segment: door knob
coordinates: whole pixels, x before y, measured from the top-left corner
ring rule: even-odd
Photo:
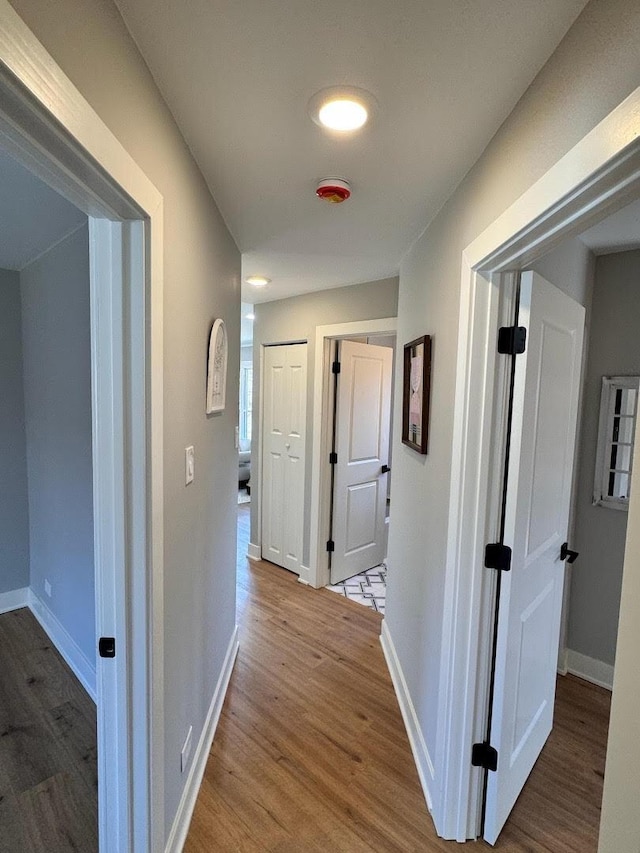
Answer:
[[[290,443],[286,443],[285,446],[285,447],[287,450],[290,449]]]
[[[383,474],[390,472],[391,470],[390,466],[386,465],[382,465],[381,472]]]
[[[577,551],[572,550],[568,548],[568,542],[565,542],[561,547],[560,555],[560,559],[567,562],[571,564],[578,558],[579,554]]]

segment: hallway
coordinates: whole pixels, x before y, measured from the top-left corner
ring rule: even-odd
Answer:
[[[379,640],[381,615],[323,589],[315,593],[298,583],[295,575],[264,562],[250,565],[246,559],[249,530],[249,505],[239,507],[238,576],[238,618],[240,626],[240,650],[219,724],[185,848],[186,853],[281,851],[322,851],[326,853],[367,853],[383,851],[449,851],[460,848],[436,837],[424,800]],[[596,850],[609,694],[571,677],[559,680],[556,728],[495,849],[536,853],[589,853]],[[480,849],[491,849],[481,841]]]

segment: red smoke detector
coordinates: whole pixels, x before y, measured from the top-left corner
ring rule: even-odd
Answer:
[[[350,187],[347,181],[336,178],[329,178],[321,180],[316,189],[316,195],[321,199],[331,203],[341,203],[345,201],[350,197],[351,193]]]

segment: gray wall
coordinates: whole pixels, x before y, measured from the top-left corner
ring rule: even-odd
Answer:
[[[0,269],[0,508],[0,593],[29,587],[29,544],[26,455],[22,361],[22,342],[20,288],[19,273]]]
[[[442,614],[446,563],[458,325],[462,250],[637,86],[640,79],[640,5],[634,0],[592,0],[462,183],[406,256],[401,266],[398,315],[398,339],[400,343],[426,333],[433,334],[432,396],[429,455],[420,457],[400,443],[398,435],[394,441],[393,499],[389,545],[389,582],[385,617],[429,753],[435,765],[435,784],[439,787],[444,771],[436,747],[438,731],[446,722],[438,719],[442,642]],[[400,417],[400,394],[395,392],[395,418]]]
[[[161,193],[164,200],[164,611],[165,641],[164,704],[166,761],[165,768],[165,833],[173,823],[187,775],[180,772],[180,752],[189,727],[193,724],[193,743],[197,745],[235,625],[235,554],[237,502],[237,454],[233,443],[238,414],[238,382],[228,381],[226,411],[207,418],[205,411],[207,337],[213,318],[224,318],[229,336],[229,377],[239,376],[240,257],[207,186],[112,0],[12,0],[12,5]],[[184,487],[184,450],[190,444],[195,445],[196,477],[193,484]]]
[[[24,395],[27,447],[31,588],[50,610],[93,664],[96,656],[93,506],[92,430],[88,228],[86,224],[20,272],[22,303]],[[45,578],[52,586],[51,598],[44,591]]]
[[[268,344],[307,341],[307,422],[305,475],[303,565],[309,566],[310,535],[312,431],[315,415],[313,410],[315,349],[316,326],[395,317],[397,312],[398,278],[392,278],[375,282],[321,291],[281,300],[254,305],[255,320],[253,341],[254,355],[253,436],[258,436],[261,346]],[[251,478],[251,542],[259,545],[259,523],[261,509],[259,499],[259,481],[261,473],[254,463]]]
[[[596,276],[592,307],[591,339],[588,355],[581,437],[582,450],[575,521],[575,547],[581,554],[572,575],[569,621],[568,648],[608,664],[614,665],[627,523],[627,512],[592,505],[602,376],[611,375],[640,375],[640,337],[637,332],[640,315],[640,250],[599,257],[596,262]]]

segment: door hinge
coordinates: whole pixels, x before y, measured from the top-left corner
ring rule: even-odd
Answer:
[[[497,543],[492,543],[485,546],[485,557],[484,564],[486,568],[490,568],[502,571],[509,571],[511,567],[511,559],[512,553],[511,548],[505,545]]]
[[[115,638],[111,637],[100,637],[98,647],[99,655],[104,658],[115,658]]]
[[[338,460],[338,456],[336,452],[331,452],[329,455],[329,463],[332,464],[337,464]]]
[[[326,544],[326,548],[327,552],[334,552],[335,546],[335,544],[333,540],[328,540]]]
[[[340,372],[341,366],[339,361],[336,361],[332,363],[332,373],[335,374],[339,374]]]
[[[476,767],[480,767],[487,770],[497,771],[498,753],[496,749],[486,742],[472,744],[472,765]]]
[[[498,337],[498,353],[502,354],[515,355],[524,353],[526,348],[526,328],[519,326],[512,326],[508,327],[500,327]]]

